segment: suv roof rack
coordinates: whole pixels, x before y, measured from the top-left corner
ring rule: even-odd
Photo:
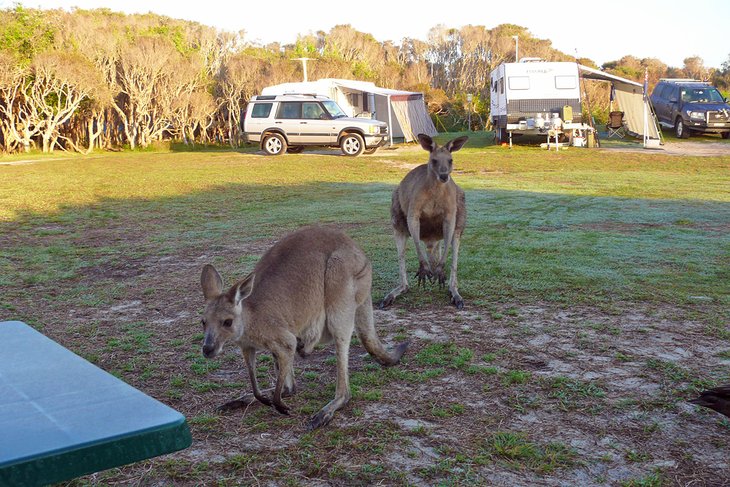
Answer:
[[[698,79],[684,78],[660,78],[659,82],[660,81],[679,83],[707,83],[707,81],[697,80]]]

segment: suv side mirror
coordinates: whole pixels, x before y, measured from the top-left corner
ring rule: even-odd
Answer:
[[[678,102],[678,98],[675,96],[673,96],[669,98],[669,102],[672,103],[676,103]]]

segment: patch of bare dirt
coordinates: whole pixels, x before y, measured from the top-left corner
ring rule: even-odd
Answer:
[[[647,153],[650,152],[656,152],[657,154],[677,156],[730,156],[730,144],[723,142],[718,142],[667,141],[658,149],[646,149],[640,144],[629,146],[622,146],[603,148],[599,150],[618,151],[641,152]]]
[[[44,333],[186,415],[195,441],[188,450],[84,478],[79,483],[162,485],[373,485],[431,485],[596,486],[651,479],[656,474],[668,485],[730,486],[730,423],[712,411],[699,409],[686,402],[701,385],[718,378],[729,379],[728,343],[711,334],[700,302],[694,309],[619,302],[606,309],[513,303],[481,307],[469,303],[461,312],[449,306],[447,297],[436,290],[415,289],[410,292],[434,293],[435,306],[414,309],[400,304],[374,313],[380,334],[389,345],[406,338],[412,343],[401,364],[384,371],[373,364],[359,344],[352,345],[350,369],[356,395],[327,428],[309,434],[306,430],[307,418],[333,397],[334,371],[332,347],[319,349],[307,359],[297,359],[298,394],[287,400],[294,414],[287,418],[258,403],[234,412],[217,412],[218,405],[250,391],[241,355],[232,347],[216,362],[202,360],[199,318],[203,302],[198,280],[201,266],[222,254],[228,263],[243,255],[261,254],[273,242],[260,241],[205,248],[189,247],[177,254],[121,257],[81,273],[74,282],[37,284],[16,307],[29,316],[49,289],[62,285],[70,293],[75,286],[109,287],[109,295],[55,299],[42,305]],[[504,456],[489,446],[496,433],[516,434],[535,449],[557,444],[569,452],[566,462],[533,464],[528,458]],[[274,375],[269,362],[259,361],[261,381],[270,383]],[[438,343],[451,348],[434,363],[427,360]],[[232,278],[247,270],[231,264],[221,271]],[[116,236],[99,231],[91,245]]]

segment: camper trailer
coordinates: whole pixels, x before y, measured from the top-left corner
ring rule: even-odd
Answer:
[[[503,63],[491,72],[491,118],[499,142],[511,141],[512,133],[520,134],[543,135],[554,129],[559,131],[567,123],[582,125],[578,65],[574,62],[547,62],[534,58],[525,58],[516,63]]]

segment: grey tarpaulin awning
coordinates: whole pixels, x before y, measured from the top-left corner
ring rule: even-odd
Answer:
[[[619,106],[624,113],[624,118],[628,132],[638,137],[643,137],[646,129],[646,135],[651,139],[660,139],[659,132],[649,104],[648,95],[644,97],[643,84],[585,66],[579,65],[583,78],[611,82],[614,88],[616,100]]]

